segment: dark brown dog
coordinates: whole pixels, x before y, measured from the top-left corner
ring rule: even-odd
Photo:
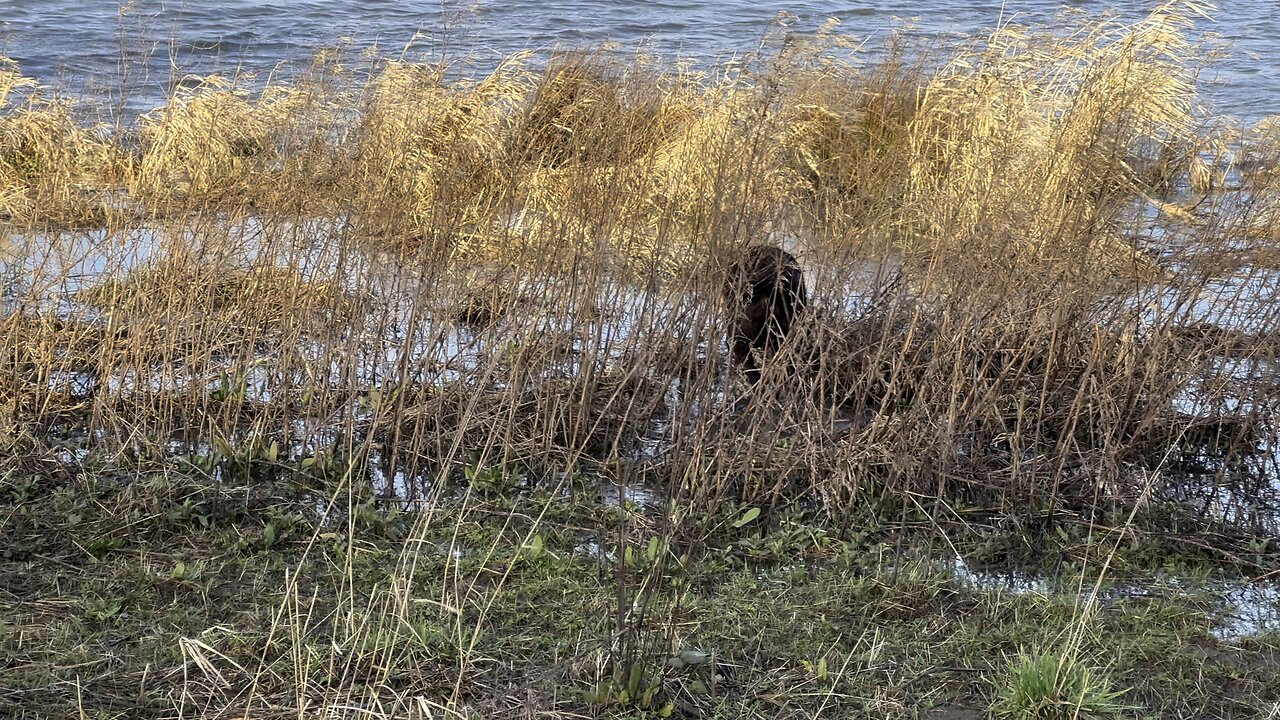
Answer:
[[[723,292],[732,314],[730,350],[733,358],[751,383],[759,382],[762,362],[777,351],[807,303],[807,293],[801,268],[793,256],[780,248],[769,246],[751,246],[728,270]]]

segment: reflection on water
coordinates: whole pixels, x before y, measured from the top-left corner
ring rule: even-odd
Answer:
[[[607,484],[601,487],[600,498],[601,502],[608,506],[620,506],[628,503],[644,508],[658,508],[662,503],[662,496],[656,489],[643,485],[621,485]]]

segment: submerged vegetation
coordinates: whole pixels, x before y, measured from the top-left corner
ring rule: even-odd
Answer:
[[[945,51],[894,41],[872,60],[831,26],[804,42],[770,37],[760,51],[706,72],[643,57],[515,55],[479,78],[442,66],[324,52],[286,84],[217,77],[182,82],[169,101],[124,130],[84,124],[82,108],[0,65],[0,260],[0,503],[0,715],[115,717],[570,717],[1269,717],[1280,702],[1274,626],[1239,637],[1221,631],[1233,611],[1208,589],[1280,574],[1276,481],[1280,133],[1211,117],[1197,104],[1196,75],[1211,54],[1191,40],[1200,3],[1169,1],[1135,24],[1071,15],[1057,32],[1007,26]],[[808,303],[753,384],[729,364],[725,274],[747,246],[784,245],[807,271]],[[967,584],[948,570],[955,562],[1039,572],[1061,590],[1009,594]],[[1146,578],[1144,593],[1115,591],[1114,585]]]

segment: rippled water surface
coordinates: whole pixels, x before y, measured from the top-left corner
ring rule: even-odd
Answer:
[[[4,0],[0,2],[0,47],[29,74],[72,90],[116,93],[124,86],[133,110],[146,108],[182,73],[235,69],[269,71],[284,61],[306,57],[312,49],[344,43],[356,48],[375,46],[389,55],[412,45],[414,54],[448,58],[468,56],[481,64],[520,49],[581,48],[612,40],[630,48],[644,43],[657,52],[711,61],[755,47],[771,19],[782,10],[796,16],[789,30],[808,33],[830,18],[840,19],[844,32],[867,39],[873,48],[904,18],[920,33],[940,37],[991,27],[1002,19],[1043,25],[1053,23],[1060,0],[967,1],[925,0],[918,2],[803,0],[782,3],[727,0],[694,3],[609,0],[476,0],[472,2],[335,2],[326,0],[193,2],[141,0],[124,5],[98,0]],[[1234,50],[1206,78],[1205,96],[1215,110],[1254,119],[1275,112],[1280,80],[1280,4],[1272,0],[1232,0],[1196,28],[1231,41]],[[1074,0],[1065,4],[1094,14],[1116,6],[1126,19],[1138,17],[1155,2]]]

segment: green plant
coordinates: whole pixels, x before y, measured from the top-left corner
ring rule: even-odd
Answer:
[[[1120,702],[1127,690],[1115,690],[1105,672],[1085,665],[1074,653],[1055,653],[1029,654],[1023,653],[1010,661],[995,689],[995,699],[992,704],[992,712],[1001,717],[1049,720],[1088,720],[1100,718],[1116,717],[1130,708]]]
[[[463,469],[464,477],[469,487],[476,491],[484,493],[500,493],[524,487],[526,481],[525,472],[519,468],[510,468],[497,465],[482,465],[478,461],[467,464]]]

